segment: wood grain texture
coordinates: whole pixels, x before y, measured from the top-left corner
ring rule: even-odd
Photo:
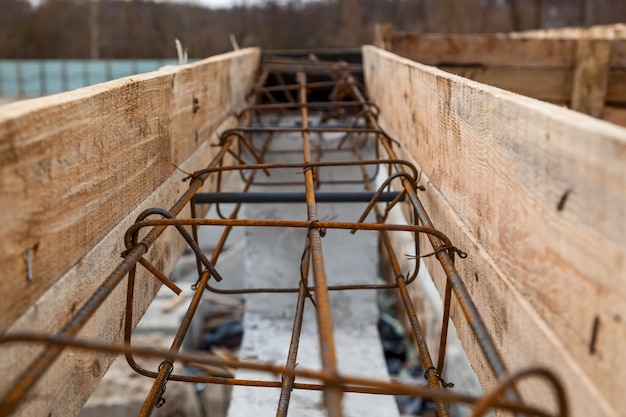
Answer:
[[[152,193],[171,171],[168,144],[169,81],[171,76],[158,74],[140,76],[53,97],[11,105],[4,109],[0,121],[0,206],[8,215],[0,232],[0,268],[3,272],[0,288],[1,293],[18,295],[5,300],[0,307],[0,331],[4,329],[30,305],[135,206]],[[28,248],[33,251],[33,280],[28,282],[26,255]]]
[[[613,51],[610,61],[611,68],[626,68],[626,37],[604,38],[585,37],[578,31],[576,35],[560,37],[555,35],[546,37],[524,36],[525,32],[518,34],[479,34],[434,34],[386,33],[385,48],[397,54],[424,64],[439,66],[446,64],[519,68],[551,68],[556,69],[573,68],[577,61],[577,43],[582,40],[599,40],[612,41]]]
[[[515,32],[508,34],[512,37],[532,38],[543,39],[552,39],[556,38],[565,39],[580,39],[584,38],[591,39],[626,39],[626,24],[621,23],[616,24],[602,25],[597,25],[586,28],[582,27],[570,27],[550,29],[530,30],[529,31]]]
[[[610,67],[610,60],[612,49],[612,42],[607,40],[579,40],[577,44],[576,64],[574,72],[571,93],[571,109],[599,118],[603,117],[609,79]]]
[[[369,93],[381,110],[381,122],[406,148],[408,153],[423,169],[428,189],[423,197],[435,224],[471,256],[457,264],[509,368],[513,369],[538,363],[547,365],[561,375],[567,387],[574,415],[617,415],[626,405],[620,386],[626,375],[619,353],[626,350],[626,242],[626,130],[571,111],[467,80],[372,47],[364,47],[364,66]],[[458,311],[453,311],[457,328],[482,382],[489,387],[492,378]],[[550,393],[545,388],[530,384],[524,391],[539,401],[549,401]],[[600,326],[594,346],[590,346],[593,324],[598,319]],[[441,274],[437,268],[432,269],[438,288],[442,289]]]
[[[389,49],[399,55],[425,64],[437,66],[446,64],[533,68],[566,68],[571,67],[575,64],[576,40],[566,39],[550,41],[542,39],[518,39],[503,35],[413,34],[405,33],[395,33],[388,38]]]
[[[159,71],[58,95],[3,107],[0,117],[0,203],[9,216],[0,230],[0,266],[3,272],[0,287],[6,296],[0,305],[1,331],[32,331],[49,333],[58,331],[121,260],[124,233],[140,212],[149,207],[170,207],[188,187],[175,165],[188,172],[206,167],[215,153],[215,133],[237,125],[233,114],[244,104],[245,92],[251,87],[259,62],[259,49],[247,49],[211,58],[188,66],[166,68]],[[112,360],[111,356],[67,352],[49,370],[17,414],[25,416],[76,415]],[[108,342],[120,341],[126,289],[123,282],[90,320],[81,333],[81,337]],[[38,352],[38,346],[14,345],[0,349],[0,395],[6,391],[14,378]],[[185,244],[174,230],[167,230],[146,256],[163,272],[169,273]],[[143,271],[139,277],[136,301],[137,321],[161,285]],[[35,248],[33,283],[26,280],[26,248]],[[206,192],[214,182],[206,181]]]
[[[626,102],[626,91],[623,74],[626,68],[626,42],[621,39],[597,39],[580,36],[556,37],[531,37],[500,35],[411,34],[403,33],[386,34],[385,48],[392,52],[420,63],[436,66],[451,73],[544,101],[563,101],[578,100],[575,107],[588,114],[587,108],[598,109],[599,97],[605,95],[606,101],[615,104]],[[592,68],[603,68],[603,72],[594,71],[596,80],[589,94],[580,94],[590,89],[581,88],[591,76],[581,76],[590,72]],[[595,114],[601,114],[601,110],[594,110]],[[580,102],[584,99],[590,102]]]
[[[570,102],[572,87],[572,69],[553,69],[510,67],[459,66],[443,66],[437,67],[447,72],[522,95],[546,101],[555,101]],[[626,101],[626,95],[618,97],[618,101]]]
[[[55,333],[87,299],[121,259],[120,254],[124,249],[123,236],[126,230],[143,210],[152,207],[170,207],[188,189],[188,183],[180,181],[185,175],[178,171],[169,178],[101,240],[12,324],[7,331],[29,331],[45,333]],[[29,400],[22,405],[14,415],[23,417],[52,415],[67,416],[76,416],[116,356],[67,350],[55,363],[29,394]],[[122,343],[127,281],[123,280],[81,331],[78,337],[83,339],[108,343]],[[0,370],[5,376],[0,382],[0,396],[9,388],[18,372],[26,367],[41,349],[40,345],[4,345],[0,350]],[[169,273],[187,245],[174,229],[169,229],[161,236],[146,256],[148,260],[165,273]],[[133,321],[135,326],[159,288],[161,283],[142,268],[138,268]],[[205,141],[189,159],[180,165],[186,172],[204,168],[216,150]],[[219,130],[235,127],[237,120],[231,117],[225,121]],[[209,181],[202,191],[210,191]],[[189,216],[187,208],[180,216]]]
[[[235,110],[236,100],[242,101],[241,87],[248,85],[256,70],[258,51],[247,50],[212,58],[182,68],[170,67],[157,72],[135,76],[63,94],[4,106],[0,115],[0,206],[6,215],[0,234],[0,268],[3,272],[0,289],[5,294],[20,294],[0,304],[0,331],[4,329],[42,294],[136,206],[156,190],[198,146],[209,139],[210,133]],[[242,60],[248,72],[241,72],[233,79],[230,68]],[[27,280],[27,252],[30,248],[32,255],[32,282]],[[194,95],[200,104],[194,112]]]

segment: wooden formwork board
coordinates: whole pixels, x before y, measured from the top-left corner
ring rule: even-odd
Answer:
[[[548,29],[542,29],[517,32],[511,32],[510,36],[514,37],[531,38],[564,38],[579,39],[583,38],[598,39],[626,39],[626,24],[618,23],[619,24],[599,25],[588,27],[571,27]]]
[[[376,48],[364,47],[364,72],[370,97],[381,109],[381,125],[404,145],[402,156],[412,159],[421,167],[426,191],[420,194],[437,228],[447,234],[454,244],[470,254],[456,264],[510,370],[541,363],[557,372],[566,386],[573,416],[597,415],[618,416],[626,406],[620,383],[626,379],[621,353],[626,351],[626,137],[625,129],[563,108],[471,81]],[[459,309],[453,308],[453,317],[460,337],[481,382],[487,389],[495,383]],[[551,403],[552,393],[541,384],[522,384],[523,396],[532,402]],[[443,292],[444,274],[430,257],[427,263],[439,290]]]
[[[622,125],[626,124],[623,108],[626,104],[626,41],[623,36],[585,36],[592,29],[568,32],[560,36],[556,33],[550,36],[529,35],[525,37],[525,32],[514,35],[495,35],[423,34],[397,33],[389,28],[378,31],[378,43],[394,53],[424,64],[436,66],[448,72],[530,97],[569,107],[578,111]]]
[[[50,333],[57,332],[122,259],[124,233],[141,211],[151,207],[170,208],[189,186],[181,181],[185,174],[176,168],[189,172],[204,168],[215,154],[216,133],[237,124],[236,114],[242,107],[255,78],[260,56],[259,49],[244,49],[183,66],[171,67],[61,94],[7,105],[0,109],[0,206],[5,215],[0,233],[0,290],[5,295],[0,306],[0,332],[27,331]],[[110,355],[65,352],[36,386],[17,414],[26,416],[76,415],[113,359]],[[80,332],[81,337],[104,342],[120,342],[122,333],[126,289],[122,283]],[[13,383],[15,377],[42,348],[37,346],[14,345],[0,347],[0,396]],[[172,230],[167,230],[146,256],[167,275],[184,249],[184,241]],[[143,271],[138,276],[138,288],[135,300],[136,323],[161,284]],[[214,183],[207,181],[203,189],[209,190]],[[28,251],[32,261],[29,273],[27,258]]]

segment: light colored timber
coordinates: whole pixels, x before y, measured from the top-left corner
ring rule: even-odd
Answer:
[[[599,118],[603,117],[608,84],[609,80],[610,65],[610,61],[612,49],[612,41],[605,40],[589,39],[591,40],[580,40],[577,44],[577,60],[574,72],[572,88],[571,109]]]
[[[189,186],[181,181],[185,175],[174,166],[189,172],[205,167],[215,153],[216,132],[236,126],[237,120],[233,116],[244,104],[246,91],[252,87],[260,56],[259,49],[245,49],[180,67],[173,67],[67,93],[5,106],[0,111],[0,204],[7,214],[0,232],[3,301],[0,305],[2,331],[32,331],[50,333],[58,331],[121,260],[124,233],[141,211],[151,207],[170,208]],[[112,361],[111,355],[65,352],[36,386],[16,414],[21,416],[76,415]],[[126,288],[125,279],[82,330],[79,337],[106,342],[120,342],[122,333]],[[27,345],[0,346],[0,397],[41,348]],[[167,231],[153,246],[146,257],[165,273],[169,273],[186,245],[173,229]],[[135,325],[161,284],[140,267],[135,298]],[[33,280],[28,282],[24,253],[34,247]],[[204,191],[210,190],[215,182],[206,181]]]
[[[429,34],[395,33],[385,26],[384,48],[402,56],[428,65],[441,66],[445,65],[521,68],[530,69],[534,68],[571,69],[576,65],[578,42],[584,40],[594,40],[583,37],[556,37],[540,38],[495,34]],[[597,40],[613,41],[613,49],[610,60],[611,68],[626,68],[626,43],[620,38],[616,39],[599,39]]]
[[[620,382],[626,380],[626,372],[620,353],[626,351],[626,241],[626,130],[569,110],[487,86],[400,57],[374,47],[364,47],[364,70],[371,99],[381,108],[381,123],[407,150],[401,155],[413,158],[423,170],[426,192],[420,194],[436,227],[448,235],[453,243],[470,254],[467,259],[457,261],[458,268],[508,367],[513,370],[541,363],[555,371],[565,383],[573,416],[596,415],[618,416],[626,405]],[[456,304],[452,312],[459,335],[484,387],[493,387],[493,378]],[[522,384],[525,399],[549,404],[553,395],[542,384]],[[443,291],[442,269],[426,259],[438,288]]]
[[[579,39],[583,38],[596,39],[626,39],[626,24],[621,23],[616,24],[591,26],[587,28],[579,27],[571,27],[551,29],[532,30],[519,32],[514,32],[510,33],[510,37],[536,38],[541,39],[559,38],[564,39]]]
[[[125,231],[142,211],[151,207],[170,207],[189,186],[181,181],[185,174],[179,172],[171,177],[84,256],[78,264],[65,274],[19,318],[6,331],[31,331],[49,333],[55,333],[86,300],[100,283],[110,272],[113,265],[121,260],[120,254],[124,247],[122,240]],[[15,415],[25,417],[54,415],[71,416],[77,414],[108,368],[114,356],[67,350],[53,365],[42,380],[32,391]],[[126,278],[89,321],[78,337],[85,340],[118,343],[122,342],[126,293]],[[10,387],[19,371],[25,368],[41,350],[41,345],[6,345],[0,348],[0,371],[7,376],[0,383],[0,396]],[[146,258],[165,273],[171,271],[178,257],[186,247],[180,235],[172,229],[165,232],[153,246]],[[161,283],[139,266],[135,294],[135,313],[133,318],[134,326],[156,294]],[[206,159],[216,151],[207,142],[198,148],[198,152],[181,165],[181,169],[193,171],[206,165]],[[235,121],[230,117],[223,128],[236,126]],[[190,211],[184,210],[181,216],[188,216]]]
[[[438,66],[447,64],[462,65],[501,66],[516,68],[565,68],[572,67],[575,63],[576,41],[564,39],[549,41],[542,39],[534,39],[522,40],[503,35],[477,35],[392,33],[385,38],[389,50],[402,56],[425,64]]]
[[[391,23],[384,23],[380,24],[374,24],[374,45],[380,48],[387,49],[392,49],[390,42],[393,38],[394,34],[394,25]]]
[[[451,73],[526,96],[549,102],[568,103],[571,108],[598,118],[603,118],[605,105],[621,106],[626,103],[626,43],[621,35],[621,25],[568,31],[566,35],[559,36],[560,30],[545,36],[532,35],[524,38],[526,32],[510,35],[495,34],[489,35],[426,34],[395,33],[390,25],[377,25],[377,44],[397,54],[423,64],[432,65]]]
[[[457,75],[482,83],[494,86],[508,91],[546,101],[555,101],[568,102],[571,96],[572,76],[572,70],[560,68],[553,69],[510,67],[485,67],[480,65],[472,66],[453,66],[441,65],[437,67],[449,73]],[[626,101],[626,94],[624,94],[620,100]]]
[[[3,273],[0,290],[4,294],[20,294],[5,300],[0,306],[0,331],[4,329],[79,260],[89,250],[136,207],[157,189],[198,146],[209,140],[214,129],[234,112],[243,99],[242,88],[249,84],[254,75],[258,51],[248,50],[208,59],[192,65],[166,68],[160,71],[131,77],[67,93],[4,106],[0,111],[0,206],[5,214],[0,232],[0,269]],[[32,263],[32,280],[28,280],[27,253],[30,249]]]

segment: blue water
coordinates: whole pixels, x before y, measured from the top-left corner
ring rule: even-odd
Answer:
[[[123,77],[156,70],[163,66],[177,64],[176,60],[0,60],[0,96],[11,96],[20,95],[37,96],[62,92]]]

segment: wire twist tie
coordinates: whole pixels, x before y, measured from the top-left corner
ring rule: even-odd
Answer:
[[[326,234],[326,230],[327,229],[318,227],[317,224],[320,220],[318,219],[316,219],[311,221],[308,228],[311,229],[318,229],[319,231],[320,237],[324,237]]]
[[[435,372],[436,377],[440,382],[444,388],[452,388],[454,387],[454,383],[449,383],[444,380],[440,375],[438,372],[436,367],[431,365],[431,366],[426,369],[424,373],[424,378],[428,380],[428,375],[431,370]]]

